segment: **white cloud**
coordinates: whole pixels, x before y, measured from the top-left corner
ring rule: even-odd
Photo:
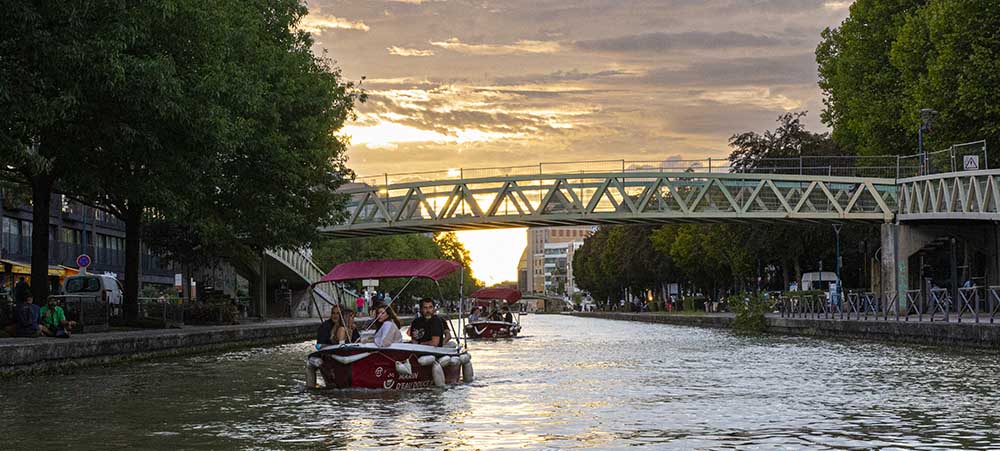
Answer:
[[[829,0],[824,3],[824,9],[830,10],[837,11],[846,9],[850,7],[854,0]]]
[[[457,38],[453,37],[445,41],[431,41],[430,45],[462,53],[481,55],[499,55],[525,53],[534,53],[538,54],[547,53],[554,53],[560,50],[561,46],[558,42],[548,41],[521,40],[511,44],[475,44],[463,43]]]
[[[393,46],[386,48],[390,55],[399,56],[422,57],[430,56],[434,55],[433,50],[424,50]]]
[[[331,15],[323,15],[316,13],[312,13],[303,17],[299,24],[301,30],[315,34],[320,34],[329,29],[336,29],[357,30],[367,32],[371,28],[362,21],[353,21]]]

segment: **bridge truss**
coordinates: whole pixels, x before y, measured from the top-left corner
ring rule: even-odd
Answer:
[[[893,220],[898,204],[898,189],[895,179],[886,178],[807,175],[641,171],[610,171],[609,172],[517,175],[385,183],[359,183],[346,186],[341,191],[349,196],[346,222],[321,230],[330,237],[345,237],[509,227],[645,223],[755,221],[786,222],[824,221],[855,222],[884,222]]]

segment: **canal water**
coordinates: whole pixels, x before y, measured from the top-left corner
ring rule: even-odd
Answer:
[[[738,449],[1000,449],[1000,358],[996,355],[957,352],[953,350],[785,337],[743,337],[726,331],[559,316],[530,315],[523,318],[524,339],[471,344],[478,381],[468,385],[403,393],[312,391],[303,389],[304,356],[312,349],[309,342],[226,353],[86,369],[70,374],[0,381],[0,449],[188,449],[192,450],[461,449]]]

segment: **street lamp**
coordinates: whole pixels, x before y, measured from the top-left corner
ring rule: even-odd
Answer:
[[[932,128],[932,123],[938,112],[932,109],[925,108],[920,110],[921,124],[918,133],[918,139],[919,153],[921,160],[921,169],[924,175],[930,173],[929,157],[924,150],[924,132],[930,132]]]
[[[835,268],[837,280],[837,289],[836,293],[837,297],[837,305],[840,306],[840,301],[842,290],[843,292],[841,273],[840,239],[840,233],[842,226],[841,224],[834,224],[833,226],[836,237],[836,257]]]

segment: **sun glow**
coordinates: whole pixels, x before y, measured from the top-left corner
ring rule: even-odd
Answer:
[[[517,280],[517,267],[522,253],[527,243],[527,234],[524,228],[455,232],[457,237],[471,254],[473,274],[479,279],[490,285],[500,282]]]

